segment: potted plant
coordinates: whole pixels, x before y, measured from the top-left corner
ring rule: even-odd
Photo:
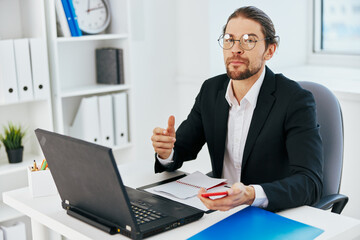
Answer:
[[[10,163],[18,163],[22,161],[23,155],[23,151],[22,140],[25,135],[25,132],[21,126],[16,126],[9,122],[8,127],[4,126],[4,134],[0,134],[0,141],[4,144],[7,154],[9,162]]]

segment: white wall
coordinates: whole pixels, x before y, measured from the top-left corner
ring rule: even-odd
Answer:
[[[151,0],[147,1],[137,0],[130,1],[132,36],[133,40],[131,48],[131,76],[133,84],[133,115],[134,119],[132,127],[136,154],[135,155],[136,159],[147,159],[154,162],[154,153],[150,139],[154,126],[166,127],[168,115],[174,113],[176,109],[176,90],[174,87],[177,64],[176,39],[176,18],[175,5],[172,1],[162,0]]]
[[[342,109],[344,121],[344,164],[343,169],[342,182],[340,192],[348,196],[349,197],[349,201],[343,212],[344,215],[354,217],[360,219],[360,209],[358,204],[360,203],[360,193],[358,185],[360,181],[360,176],[359,172],[360,166],[360,147],[359,142],[360,124],[359,126],[360,118],[360,94],[335,93],[340,102]]]

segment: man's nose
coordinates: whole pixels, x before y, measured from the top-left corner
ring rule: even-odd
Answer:
[[[235,41],[235,42],[232,48],[232,52],[235,54],[243,54],[244,52],[244,50],[241,46],[240,41]]]

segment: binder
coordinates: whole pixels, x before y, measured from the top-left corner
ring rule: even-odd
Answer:
[[[101,144],[100,131],[99,123],[98,100],[96,95],[92,97],[87,97],[82,99],[74,120],[72,125],[69,129],[69,135],[73,137],[82,139],[86,141],[98,144]]]
[[[119,146],[129,143],[128,117],[128,102],[127,95],[126,91],[121,93],[113,94],[113,108],[114,114],[115,136],[115,143],[118,147]]]
[[[106,84],[124,84],[125,82],[124,70],[123,49],[111,48],[102,48],[100,49],[96,49],[96,65],[97,79],[97,83]]]
[[[73,22],[76,35],[77,36],[82,36],[82,33],[79,27],[78,22],[77,13],[76,15],[75,9],[73,5],[73,4],[72,0],[66,0],[68,1],[70,13],[72,17]]]
[[[67,19],[67,17],[66,17],[63,4],[61,0],[54,0],[55,2],[56,8],[56,12],[57,20],[59,25],[58,28],[60,28],[60,33],[61,31],[62,36],[67,37],[71,37],[71,34]],[[57,35],[60,36],[60,34]]]
[[[255,240],[272,239],[284,240],[291,239],[295,239],[308,240],[313,239],[320,235],[324,230],[305,224],[289,219],[268,211],[255,207],[250,206],[241,210],[204,230],[189,238],[189,240],[216,239],[225,239],[229,240],[236,239],[251,239]]]
[[[29,43],[28,39],[15,39],[14,42],[15,58],[17,77],[18,88],[19,96],[19,100],[24,101],[33,100],[33,89],[31,71],[31,67],[29,47]]]
[[[17,85],[16,66],[15,61],[14,44],[13,40],[0,40],[0,104],[4,104],[13,103],[18,101],[18,89]]]
[[[48,63],[45,40],[38,38],[31,38],[30,41],[30,51],[31,61],[32,75],[34,95],[34,99],[47,99],[50,95]]]
[[[71,36],[77,36],[77,32],[75,28],[75,26],[72,15],[70,10],[70,6],[69,5],[68,0],[61,0],[65,14],[68,24],[71,34]]]
[[[112,103],[112,99],[111,95],[105,95],[103,96],[99,96],[98,99],[99,116],[101,141],[103,145],[110,147],[114,146],[114,123],[113,114]]]

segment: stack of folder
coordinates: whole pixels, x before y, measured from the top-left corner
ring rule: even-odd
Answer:
[[[20,101],[26,101],[46,99],[50,96],[48,64],[45,40],[43,39],[35,38],[29,39],[26,38],[22,39],[16,39],[0,40],[0,104],[14,103]]]
[[[70,136],[82,139],[91,142],[110,147],[117,146],[121,146],[129,142],[128,119],[128,112],[127,93],[125,92],[115,94],[82,98],[80,105],[72,125],[70,128]]]

